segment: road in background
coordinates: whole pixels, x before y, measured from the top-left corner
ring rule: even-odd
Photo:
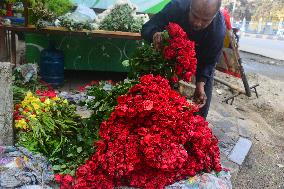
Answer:
[[[256,54],[264,56],[271,58],[280,60],[284,60],[284,41],[282,40],[278,40],[266,39],[249,37],[245,36],[241,36],[240,41],[240,45],[239,50]]]

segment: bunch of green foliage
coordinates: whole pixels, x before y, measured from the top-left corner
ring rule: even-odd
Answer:
[[[17,145],[22,146],[33,152],[40,153],[47,157],[53,166],[53,170],[57,173],[68,174],[75,175],[75,171],[77,167],[85,162],[95,150],[93,146],[94,140],[97,140],[97,130],[86,122],[80,118],[80,116],[75,113],[77,107],[68,103],[67,100],[60,99],[55,101],[51,100],[49,105],[45,100],[44,106],[38,105],[45,110],[43,112],[39,109],[32,110],[38,113],[31,114],[28,112],[22,114],[27,121],[27,130],[17,129]],[[36,101],[29,103],[35,107]]]
[[[128,73],[129,78],[136,79],[141,76],[146,74],[161,75],[167,78],[169,80],[172,75],[172,65],[170,65],[170,62],[166,61],[163,56],[163,52],[155,50],[152,45],[146,43],[142,43],[137,49],[134,55],[128,60],[123,61],[122,63],[129,71],[129,75]]]
[[[36,25],[37,28],[42,28],[40,22],[44,21],[45,22],[52,22],[54,21],[56,17],[54,13],[49,10],[48,9],[43,2],[39,1],[35,3],[31,10],[32,13],[31,18],[32,22]]]
[[[70,11],[71,11],[71,10],[73,6],[72,2],[69,0],[46,0],[46,4],[48,8],[48,10],[54,13],[57,17],[65,14]]]
[[[55,172],[58,173],[68,173],[74,175],[77,167],[82,164],[95,152],[95,148],[93,147],[94,141],[98,140],[98,126],[97,128],[91,119],[82,119],[77,115],[75,113],[76,107],[68,103],[60,103],[64,100],[61,100],[53,106],[54,108],[52,112],[48,113],[39,113],[37,117],[38,121],[29,121],[28,124],[32,125],[32,130],[26,131],[17,130],[17,144],[25,147],[31,151],[42,154],[48,158],[52,164]],[[21,73],[21,68],[19,67],[13,71],[13,98],[14,104],[18,106],[21,105],[26,96],[29,91],[35,94],[38,89],[48,89],[45,85],[40,84],[35,74],[28,82],[23,81],[25,80]]]
[[[110,85],[105,82],[101,82],[98,86],[94,85],[88,88],[86,93],[90,96],[94,96],[95,98],[87,104],[89,109],[93,110],[94,112],[90,119],[94,124],[96,128],[99,128],[100,124],[105,120],[109,118],[110,115],[113,111],[115,106],[117,106],[117,99],[118,97],[127,93],[131,87],[138,83],[137,81],[133,80],[129,81],[125,81],[121,83],[119,83],[115,85]]]
[[[3,9],[0,9],[0,16],[2,16],[6,15],[7,11]]]
[[[12,79],[13,83],[12,87],[13,93],[13,98],[14,104],[17,104],[23,100],[27,92],[30,91],[34,93],[39,89],[45,87],[43,85],[39,84],[38,79],[36,75],[33,75],[29,81],[27,82],[25,82],[25,80],[21,73],[21,69],[22,68],[18,67],[17,68],[13,70],[13,74]]]
[[[41,0],[35,1],[31,0],[30,4],[31,8],[31,21],[35,24],[38,29],[43,28],[47,26],[48,25],[53,23],[57,17],[61,16],[72,10],[73,5],[71,1],[69,0]]]
[[[135,7],[133,7],[127,4],[116,4],[113,9],[108,10],[104,13],[102,13],[102,17],[103,17],[99,24],[99,29],[103,30],[116,31],[121,31],[140,32],[141,28],[145,21],[146,17],[146,15],[144,19],[143,16],[136,16],[136,11]],[[103,15],[106,14],[105,16]]]
[[[68,14],[66,15],[64,15],[58,18],[58,19],[60,22],[60,26],[64,27],[71,31],[79,31],[84,29],[88,30],[92,30],[94,29],[91,23],[87,22],[83,23],[77,22],[72,19],[71,20]]]
[[[17,0],[5,0],[5,3],[12,4],[17,2]]]

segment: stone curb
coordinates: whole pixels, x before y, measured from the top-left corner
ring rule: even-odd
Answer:
[[[246,34],[242,34],[241,37],[244,37],[242,36],[246,37],[250,37],[264,39],[279,40],[284,41],[284,38],[283,37],[268,35],[254,34],[244,33]]]

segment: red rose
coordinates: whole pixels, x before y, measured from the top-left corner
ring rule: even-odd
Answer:
[[[86,176],[89,171],[92,171],[88,169],[90,168],[89,167],[85,165],[83,165],[79,167],[76,172],[76,176],[78,177],[82,177]]]
[[[192,73],[190,72],[186,72],[183,77],[183,78],[186,82],[190,82],[191,80]]]
[[[177,75],[181,75],[183,71],[183,66],[180,64],[176,64],[175,71],[175,72]]]
[[[62,179],[63,176],[60,174],[55,174],[54,178],[56,182],[60,183]]]
[[[73,182],[74,180],[74,178],[70,175],[68,174],[64,176],[62,180],[62,182],[67,184],[68,182],[68,184]]]
[[[15,110],[18,111],[19,109],[20,107],[21,109],[21,105],[20,104],[16,104],[15,106]]]
[[[46,98],[45,97],[41,97],[40,100],[42,103],[45,102]]]
[[[175,50],[170,47],[171,46],[166,46],[164,49],[164,56],[166,60],[170,60],[176,56],[176,54]]]
[[[170,37],[171,36],[177,37],[175,36],[186,38],[187,36],[187,35],[179,25],[174,23],[169,23],[169,24],[166,28],[169,33]]]
[[[147,100],[143,102],[143,104],[144,110],[145,110],[149,111],[153,109],[153,101]]]
[[[178,77],[177,76],[173,76],[171,79],[172,84],[173,83],[177,83],[178,81]]]

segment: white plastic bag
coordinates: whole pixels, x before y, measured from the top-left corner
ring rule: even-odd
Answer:
[[[76,10],[72,13],[71,14],[69,18],[77,22],[83,23],[88,22],[93,22],[96,18],[96,14],[94,10],[88,7],[83,5],[79,5]]]

